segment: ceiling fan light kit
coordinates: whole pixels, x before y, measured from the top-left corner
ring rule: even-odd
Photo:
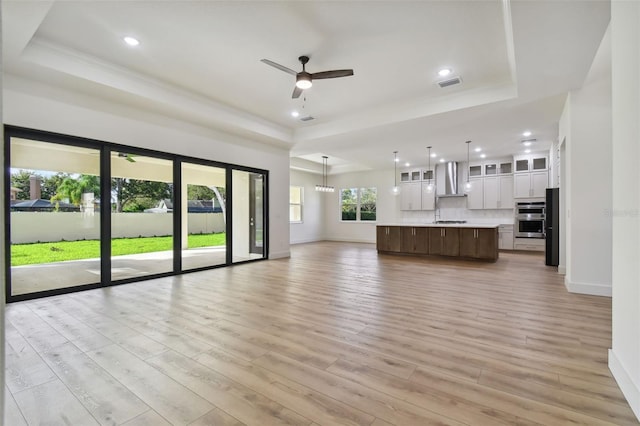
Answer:
[[[302,72],[297,72],[289,68],[267,59],[261,59],[262,62],[275,68],[285,72],[296,76],[296,81],[293,93],[292,94],[292,98],[296,99],[301,95],[303,90],[311,88],[313,80],[345,77],[355,75],[352,69],[335,70],[325,71],[314,73],[308,73],[306,70],[306,65],[309,61],[309,56],[300,56],[298,59],[302,65]]]
[[[312,85],[311,77],[309,73],[304,72],[300,73],[296,76],[296,87],[297,87],[304,90],[309,88],[313,86]]]

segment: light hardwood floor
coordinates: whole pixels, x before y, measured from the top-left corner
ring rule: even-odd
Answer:
[[[250,264],[9,305],[6,314],[6,425],[236,425],[457,425],[623,425],[638,424],[607,368],[607,350],[610,346],[611,302],[608,298],[568,294],[559,275],[537,255],[502,252],[497,263],[378,255],[373,245],[328,242],[292,246],[292,258]]]

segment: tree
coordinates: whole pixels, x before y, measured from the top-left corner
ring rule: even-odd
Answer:
[[[60,201],[66,198],[74,205],[80,205],[82,201],[82,193],[94,193],[95,197],[100,197],[100,190],[99,177],[92,175],[81,174],[78,178],[67,177],[61,182],[56,191],[56,194],[50,199],[53,201]]]
[[[207,186],[199,185],[188,185],[187,193],[188,197],[188,200],[211,200],[215,198],[215,192]]]
[[[161,199],[172,199],[172,187],[169,183],[163,182],[141,180],[122,178],[114,178],[112,181],[112,196],[116,204],[116,212],[121,212],[129,210],[127,207],[136,204],[134,211],[139,211],[149,207],[149,200],[151,200],[151,206]]]
[[[59,172],[54,175],[48,177],[44,177],[42,181],[41,190],[41,198],[46,200],[50,200],[56,195],[58,188],[62,183],[65,179],[71,176],[67,173]]]
[[[16,196],[18,200],[30,200],[30,176],[35,175],[41,178],[43,177],[33,171],[20,169],[18,172],[11,174],[10,181],[10,186],[20,190]]]

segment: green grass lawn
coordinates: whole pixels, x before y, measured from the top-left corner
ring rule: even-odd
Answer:
[[[65,241],[49,243],[14,244],[11,248],[11,265],[16,266],[95,258],[100,258],[100,240],[84,240],[82,241]],[[172,236],[162,237],[122,238],[112,240],[112,256],[116,256],[172,250]],[[194,248],[225,245],[225,232],[216,234],[196,234],[188,236],[188,248]]]

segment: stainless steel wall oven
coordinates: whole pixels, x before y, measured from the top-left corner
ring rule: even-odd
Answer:
[[[545,239],[545,201],[532,201],[530,202],[520,202],[516,204],[515,231],[515,237],[520,238],[530,238]]]

